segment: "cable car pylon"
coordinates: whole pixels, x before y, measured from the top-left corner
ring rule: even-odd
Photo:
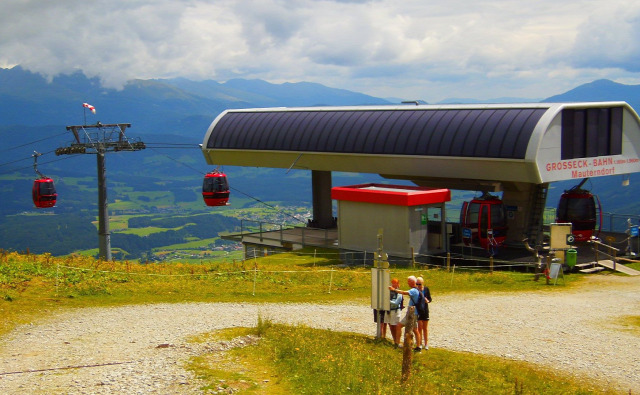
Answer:
[[[137,151],[147,148],[142,141],[129,139],[125,134],[126,128],[132,125],[128,123],[104,124],[98,122],[94,125],[79,125],[65,127],[74,134],[74,140],[69,146],[56,149],[56,155],[89,154],[95,154],[97,158],[99,224],[98,228],[99,242],[99,258],[106,260],[112,260],[110,240],[106,178],[105,154],[109,152],[132,151]]]

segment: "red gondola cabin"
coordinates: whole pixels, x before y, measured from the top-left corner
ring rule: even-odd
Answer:
[[[580,242],[589,240],[594,234],[599,216],[600,218],[600,225],[597,229],[601,228],[602,220],[601,216],[600,203],[596,196],[588,191],[577,188],[573,188],[565,191],[561,196],[556,213],[556,222],[563,223],[572,223],[572,232],[576,241]],[[600,216],[597,215],[600,211]],[[596,202],[598,207],[597,211]]]
[[[229,185],[225,174],[216,170],[206,174],[203,182],[202,195],[207,206],[223,206],[227,205],[229,197]]]
[[[55,206],[57,198],[57,195],[55,187],[54,182],[51,178],[45,178],[47,177],[34,180],[32,191],[32,195],[34,204],[37,208],[50,208]]]
[[[461,222],[463,230],[463,239],[466,244],[478,244],[484,249],[489,250],[501,246],[504,242],[506,238],[507,229],[505,210],[502,200],[497,197],[486,194],[481,197],[475,198],[469,202],[464,202],[461,212]]]

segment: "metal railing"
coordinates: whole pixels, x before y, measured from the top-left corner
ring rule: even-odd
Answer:
[[[626,232],[630,224],[633,225],[640,225],[640,215],[609,213],[604,212],[603,215],[602,231],[617,232],[622,233]]]
[[[240,224],[240,232],[237,236],[255,235],[261,242],[268,241],[276,241],[282,244],[289,242],[295,244],[318,246],[327,246],[333,244],[334,238],[329,235],[329,229],[325,229],[308,227],[300,227],[263,221],[241,219]]]
[[[589,242],[593,247],[594,252],[595,256],[595,262],[599,262],[599,255],[602,254],[607,255],[605,256],[610,257],[613,263],[613,268],[615,271],[617,260],[617,255],[620,251],[620,250],[608,244],[606,244],[596,240],[590,240]],[[600,251],[598,247],[604,247],[607,252]]]
[[[631,225],[640,225],[640,215],[634,214],[623,214],[607,212],[602,212],[602,227],[601,231],[609,232],[624,233],[628,230],[629,224],[629,220]],[[544,213],[544,224],[546,225],[555,222],[556,212],[556,208],[546,207]]]

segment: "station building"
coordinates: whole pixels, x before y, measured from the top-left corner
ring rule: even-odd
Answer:
[[[549,184],[557,181],[629,174],[640,171],[640,118],[626,102],[581,102],[573,103],[484,104],[480,105],[402,105],[380,106],[242,109],[223,111],[211,124],[204,137],[202,151],[208,164],[310,170],[313,195],[313,227],[332,230],[337,225],[332,210],[332,172],[374,173],[391,180],[410,180],[418,187],[500,193],[509,210],[507,243],[518,244],[524,236],[534,240],[541,240],[544,208]],[[384,233],[411,233],[406,222],[396,221]],[[334,242],[327,244],[338,248],[358,235],[341,235],[338,229]],[[353,204],[341,199],[342,206],[337,217],[350,218]],[[361,233],[366,227],[379,227],[377,221],[365,221],[348,232]]]

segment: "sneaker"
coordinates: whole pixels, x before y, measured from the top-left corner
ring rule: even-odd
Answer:
[[[420,352],[422,351],[421,347],[417,347],[412,350],[415,352]]]
[[[428,350],[429,348],[428,344],[427,346],[426,344],[424,347],[425,350]]]
[[[400,349],[398,348],[402,348],[402,345],[398,343],[394,345],[394,347]]]

